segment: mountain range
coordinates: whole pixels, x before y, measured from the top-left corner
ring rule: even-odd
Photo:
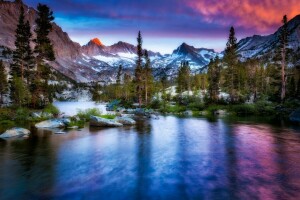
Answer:
[[[120,41],[110,46],[106,46],[97,38],[92,39],[87,44],[83,46],[71,40],[67,33],[62,30],[63,29],[53,22],[53,29],[49,36],[53,44],[56,57],[56,61],[49,63],[53,68],[70,78],[78,82],[83,82],[100,81],[109,82],[114,80],[119,65],[122,65],[125,71],[132,73],[135,65],[137,48],[133,45],[125,42]],[[222,57],[222,53],[217,53],[212,49],[200,48],[196,48],[185,43],[183,43],[170,54],[162,55],[160,53],[148,51],[155,74],[160,74],[162,70],[169,74],[173,74],[177,72],[178,67],[182,61],[189,61],[192,71],[197,72],[205,71],[210,59],[217,56]],[[2,1],[0,3],[0,46],[6,47],[13,50],[15,48],[14,44],[15,36],[14,36],[20,12],[20,6],[23,6],[26,14],[26,18],[32,26],[32,33],[34,33],[35,21],[37,14],[36,10],[21,3]],[[262,36],[256,35],[243,39],[238,42],[238,47],[239,53],[242,59],[260,57],[273,51],[278,44],[277,43],[281,27],[275,33],[267,36]],[[300,46],[300,14],[288,22],[288,28],[291,35],[289,39],[289,44],[294,51],[298,51]]]

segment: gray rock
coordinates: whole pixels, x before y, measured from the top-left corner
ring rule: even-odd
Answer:
[[[135,125],[136,123],[136,121],[131,118],[127,117],[118,117],[114,120],[124,125]]]
[[[35,112],[31,113],[31,116],[34,118],[41,118],[42,117],[42,113],[40,112]]]
[[[30,133],[30,131],[26,129],[22,128],[14,128],[7,130],[7,131],[0,135],[0,138],[6,138],[17,137],[21,137],[28,136]]]
[[[107,127],[119,127],[124,125],[114,120],[102,118],[101,117],[91,116],[90,121],[90,126]]]
[[[300,122],[300,108],[296,110],[290,114],[289,119],[294,122]]]
[[[49,119],[51,120],[47,120],[36,124],[35,127],[38,128],[58,128],[65,127],[66,125],[64,120],[60,119]]]
[[[193,112],[190,110],[188,110],[183,113],[183,114],[187,116],[193,116]]]

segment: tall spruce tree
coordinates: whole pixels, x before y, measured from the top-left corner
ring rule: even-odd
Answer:
[[[151,64],[147,49],[144,53],[145,61],[145,66],[143,70],[144,82],[145,101],[146,106],[149,102],[149,98],[151,98],[152,91],[153,87],[153,83],[154,77],[153,79]]]
[[[181,97],[183,92],[188,90],[189,91],[191,90],[190,75],[190,71],[189,62],[187,61],[183,61],[181,64],[181,66],[179,68],[177,80],[177,91]]]
[[[51,73],[50,66],[44,61],[54,61],[55,57],[54,53],[53,46],[49,38],[49,34],[52,29],[52,21],[54,20],[53,13],[47,5],[39,4],[37,8],[38,16],[36,20],[36,27],[35,31],[36,35],[36,39],[34,41],[36,44],[34,51],[36,55],[37,72],[35,81],[33,84],[34,93],[34,97],[37,97],[32,101],[33,105],[36,106],[36,102],[37,104],[39,99],[42,106],[46,104],[51,98],[52,94],[49,94],[48,87],[48,81]]]
[[[208,79],[208,83],[209,85],[208,90],[208,94],[211,101],[215,103],[216,102],[219,100],[220,80],[220,61],[218,57],[218,55],[215,59],[215,60],[212,59],[209,64],[208,67],[208,73],[207,71]]]
[[[287,17],[288,16],[284,15],[282,21],[283,25],[280,32],[280,42],[281,60],[281,101],[282,103],[285,99],[286,95],[286,84],[287,80],[286,71],[287,53],[288,40],[289,34],[287,24]]]
[[[119,65],[119,67],[117,73],[116,81],[117,85],[120,85],[121,83],[121,78],[123,69],[122,65]]]
[[[8,86],[7,75],[5,71],[5,67],[1,59],[0,62],[0,104],[3,104],[4,100],[3,102],[3,97],[6,92],[7,92],[8,88]]]
[[[28,76],[28,70],[32,68],[33,66],[33,58],[32,51],[30,45],[32,34],[31,34],[29,21],[25,21],[25,17],[24,10],[23,6],[20,6],[20,14],[15,37],[16,37],[15,44],[16,48],[14,52],[13,53],[13,63],[11,67],[11,75],[15,74],[16,76],[21,78],[23,82],[24,81],[26,76]]]
[[[225,66],[224,71],[224,85],[225,91],[229,93],[230,98],[231,102],[235,102],[239,100],[239,90],[238,92],[239,86],[239,74],[238,63],[237,44],[237,40],[235,35],[235,31],[234,27],[231,27],[230,30],[228,41],[226,45],[226,47],[224,57]]]
[[[135,72],[135,80],[136,90],[136,94],[138,101],[140,108],[142,104],[143,84],[143,71],[142,60],[143,56],[142,43],[142,39],[141,32],[139,31],[137,39],[137,58]]]

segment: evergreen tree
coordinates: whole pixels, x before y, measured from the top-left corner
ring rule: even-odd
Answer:
[[[208,82],[209,86],[208,89],[208,93],[209,97],[212,102],[216,102],[219,100],[220,80],[220,62],[218,57],[217,56],[215,60],[212,59],[209,64],[208,67],[208,73],[207,71],[208,77]]]
[[[230,98],[231,102],[235,102],[239,100],[239,72],[238,65],[237,44],[237,40],[235,36],[235,31],[233,27],[231,27],[230,30],[228,42],[227,42],[224,56],[225,68],[223,74],[224,72],[224,87],[225,91],[229,93]]]
[[[33,84],[34,91],[34,95],[37,99],[32,102],[35,106],[38,99],[42,100],[40,105],[45,105],[49,100],[52,95],[48,92],[48,82],[51,73],[50,66],[46,64],[45,60],[50,61],[54,61],[55,57],[54,53],[53,46],[49,38],[49,34],[52,29],[52,21],[54,20],[53,13],[47,5],[39,4],[37,8],[38,14],[36,21],[36,27],[35,31],[36,35],[36,39],[34,41],[36,44],[34,51],[36,55],[37,71],[35,81]]]
[[[142,39],[141,32],[139,31],[137,39],[137,55],[138,57],[136,63],[135,73],[135,77],[136,93],[139,105],[140,106],[142,105],[142,101],[143,85],[143,73],[142,60],[143,56],[142,47]]]
[[[280,41],[281,59],[281,102],[283,102],[286,96],[286,83],[287,79],[286,72],[287,51],[288,41],[289,34],[287,24],[287,17],[288,16],[284,15],[282,21],[283,25],[281,30],[280,33]]]
[[[147,49],[144,53],[145,61],[145,66],[143,70],[144,80],[145,104],[147,105],[149,102],[149,98],[151,98],[153,87],[153,83],[154,77],[153,79],[151,64]]]
[[[7,92],[8,86],[7,76],[5,71],[5,67],[1,59],[0,62],[0,104],[3,104],[3,95]]]
[[[181,66],[179,68],[177,80],[177,91],[179,94],[181,98],[184,91],[189,91],[191,90],[190,75],[190,71],[189,62],[187,61],[183,61],[181,64]]]
[[[14,74],[12,78],[11,85],[12,88],[14,88],[11,92],[11,97],[13,104],[19,107],[21,107],[24,105],[28,104],[28,102],[30,98],[30,94],[26,86],[20,77],[16,76],[16,74]]]
[[[121,83],[121,79],[123,68],[121,64],[118,69],[116,80],[117,85],[120,85]]]
[[[15,44],[16,48],[14,52],[13,53],[13,63],[11,67],[11,75],[15,74],[15,75],[19,77],[24,81],[26,76],[28,76],[28,70],[32,69],[33,65],[33,58],[32,51],[30,45],[32,34],[31,34],[29,21],[25,22],[25,20],[24,9],[22,5],[20,8],[20,14],[15,37],[16,37]]]

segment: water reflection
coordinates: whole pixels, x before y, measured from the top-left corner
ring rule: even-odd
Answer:
[[[300,194],[300,143],[299,132],[288,127],[248,121],[241,121],[237,122],[220,119],[212,121],[199,118],[178,118],[166,115],[158,120],[140,119],[135,127],[127,127],[103,129],[88,126],[81,131],[72,130],[63,135],[56,135],[54,131],[44,130],[35,130],[28,139],[6,140],[0,140],[0,199],[7,199],[154,199],[296,199]]]

